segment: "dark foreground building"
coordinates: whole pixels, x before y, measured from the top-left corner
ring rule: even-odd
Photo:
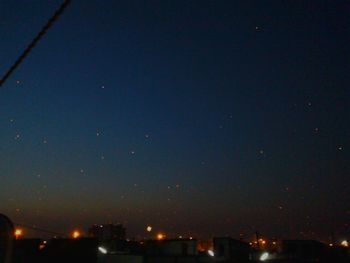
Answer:
[[[97,248],[98,244],[96,239],[86,238],[82,238],[78,239],[53,239],[47,242],[45,242],[39,239],[27,239],[15,240],[11,263],[57,263],[72,262],[93,263],[97,263]]]
[[[243,263],[252,262],[289,263],[350,263],[349,256],[349,249],[345,247],[331,247],[318,241],[308,240],[288,240],[282,241],[281,250],[277,253],[253,249],[247,243],[227,237],[222,237],[213,239],[213,248],[206,251],[198,250],[198,243],[196,239],[176,239],[133,241],[127,241],[117,240],[113,246],[107,246],[98,242],[97,238],[61,239],[53,239],[46,242],[39,239],[20,239],[14,241],[13,257],[11,263],[62,263],[71,262],[94,263]],[[262,257],[263,254],[269,254],[269,257]]]
[[[213,239],[214,246],[214,250],[215,260],[222,262],[243,262],[241,263],[248,262],[250,259],[250,254],[252,249],[249,244],[246,243],[229,237],[218,237]]]
[[[280,254],[280,258],[283,259],[283,262],[309,262],[332,263],[341,263],[345,262],[349,263],[350,261],[348,248],[338,246],[332,247],[318,241],[312,240],[282,240],[282,250]]]

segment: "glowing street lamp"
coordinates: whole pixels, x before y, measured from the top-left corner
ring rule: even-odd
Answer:
[[[77,230],[73,231],[72,235],[73,239],[78,239],[81,235],[82,234],[78,231]]]
[[[263,244],[261,245],[266,245],[266,240],[265,240],[261,238],[257,241],[259,241],[259,243]]]
[[[343,240],[341,243],[341,246],[345,247],[349,247],[349,242],[347,240]]]
[[[21,237],[23,234],[23,230],[19,228],[16,228],[14,234],[16,239],[22,238]]]
[[[148,231],[146,232],[151,232],[152,230],[152,226],[147,226],[146,230]]]
[[[165,237],[166,236],[162,233],[158,233],[157,236],[157,240],[163,240]]]

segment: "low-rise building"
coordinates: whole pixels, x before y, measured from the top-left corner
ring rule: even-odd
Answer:
[[[162,240],[149,240],[145,242],[145,251],[146,255],[157,255],[178,256],[194,256],[198,254],[197,247],[197,240],[195,239],[166,239]]]
[[[288,259],[298,260],[313,261],[319,261],[327,255],[328,248],[327,245],[315,240],[283,240],[282,243],[282,252],[281,250],[283,257],[284,257]]]

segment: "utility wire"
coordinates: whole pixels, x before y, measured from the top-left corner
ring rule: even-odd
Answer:
[[[54,14],[27,47],[14,63],[6,72],[2,77],[0,80],[0,88],[15,70],[24,60],[47,32],[53,25],[63,13],[68,5],[71,3],[71,0],[64,0],[64,1]],[[64,234],[44,229],[26,225],[22,224],[15,224],[24,228],[31,229],[36,231],[43,232],[63,237],[67,236]]]
[[[34,231],[46,233],[55,235],[56,236],[63,237],[67,237],[67,234],[60,233],[53,231],[41,228],[35,227],[37,226],[31,226],[23,224],[14,224],[20,227],[22,227],[28,229],[34,230]]]
[[[54,14],[27,47],[14,63],[6,72],[2,77],[0,80],[0,88],[15,70],[24,60],[47,32],[53,25],[63,13],[68,5],[71,3],[71,0],[64,0],[64,1]],[[65,234],[59,233],[57,232],[22,224],[15,224],[24,228],[31,229],[36,231],[43,232],[64,237],[67,235]]]
[[[41,39],[47,32],[49,29],[54,23],[63,13],[68,5],[70,4],[71,0],[64,0],[64,1],[54,14],[48,21],[46,24],[32,41],[18,58],[15,62],[2,77],[0,80],[0,88],[14,71],[23,61],[29,54],[31,51],[37,44]]]

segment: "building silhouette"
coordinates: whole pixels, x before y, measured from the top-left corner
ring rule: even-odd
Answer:
[[[126,228],[121,224],[103,224],[97,225],[99,224],[93,224],[89,229],[89,236],[92,237],[96,238],[100,241],[113,240],[125,240],[126,238]]]

